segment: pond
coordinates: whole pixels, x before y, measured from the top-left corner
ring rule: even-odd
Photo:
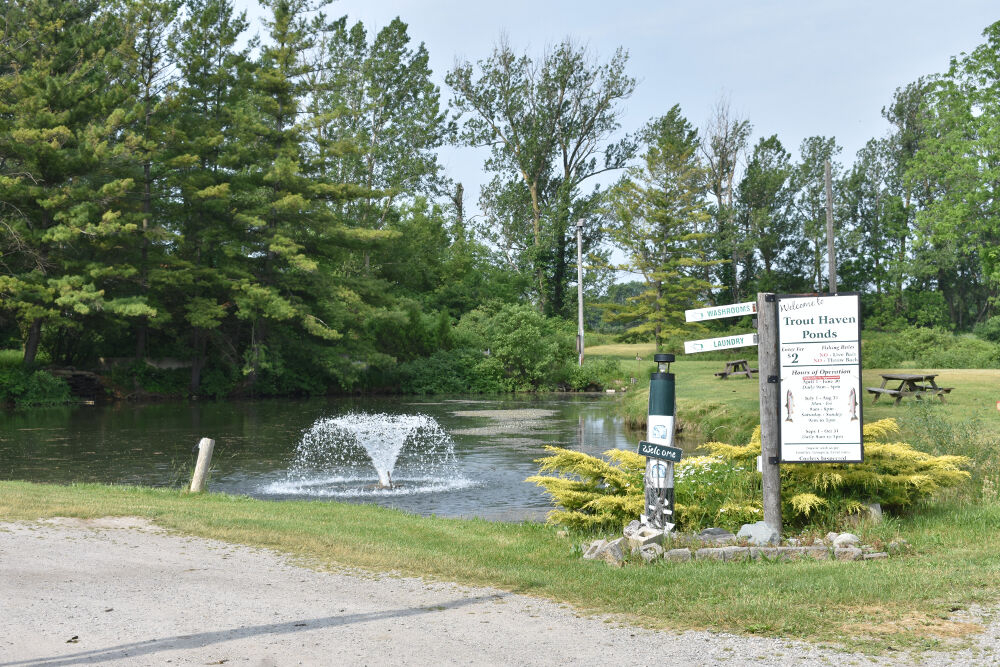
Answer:
[[[538,470],[534,460],[546,454],[543,445],[554,444],[596,455],[611,448],[635,448],[641,434],[626,432],[622,419],[615,414],[615,397],[574,394],[507,398],[453,397],[443,399],[402,397],[135,404],[59,407],[0,413],[0,478],[45,482],[94,482],[156,486],[185,486],[197,455],[191,450],[202,436],[216,439],[210,490],[271,500],[302,499],[372,502],[420,514],[510,521],[543,519],[551,505],[539,488],[523,481]],[[422,444],[408,441],[402,445],[393,489],[377,488],[378,478],[370,460],[355,453],[350,461],[315,455],[312,436],[325,437],[324,424],[351,414],[426,415],[426,423],[443,431],[436,451],[442,458],[418,474],[414,472]]]

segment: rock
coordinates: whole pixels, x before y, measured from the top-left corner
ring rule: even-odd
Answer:
[[[750,547],[750,559],[760,559],[774,561],[782,559],[783,555],[778,547]]]
[[[801,546],[801,540],[800,540],[796,538],[788,538],[787,541],[788,546],[796,547]]]
[[[777,547],[781,560],[793,561],[794,560],[800,560],[805,556],[801,547]]]
[[[863,555],[863,560],[879,560],[888,558],[888,553],[884,552],[877,552],[873,553],[868,553]]]
[[[780,542],[780,533],[772,528],[765,521],[759,521],[752,524],[744,524],[740,529],[736,537],[740,539],[746,538],[752,546],[762,546],[776,544]]]
[[[724,560],[724,555],[725,549],[721,548],[701,548],[696,551],[694,557],[699,560],[717,560],[721,561]]]
[[[860,543],[860,539],[858,536],[851,533],[840,533],[833,541],[833,546],[837,548],[854,547]]]
[[[889,543],[887,546],[887,552],[890,554],[898,554],[903,552],[910,547],[909,546],[905,539],[899,539]]]
[[[662,544],[664,537],[664,531],[647,526],[646,525],[625,538],[628,542],[630,547],[634,550],[649,544]]]
[[[880,523],[883,518],[883,511],[879,503],[872,503],[865,505],[868,511],[869,519],[874,523]]]
[[[583,556],[584,559],[596,559],[598,554],[603,547],[607,544],[607,540],[600,539],[590,544],[586,550]]]
[[[744,561],[750,559],[750,549],[747,547],[732,546],[723,548],[723,559],[726,561]]]
[[[663,548],[659,544],[651,543],[643,546],[638,549],[639,556],[646,562],[648,563],[658,559],[663,556],[664,552]]]
[[[568,533],[569,534],[567,530],[559,530],[556,532],[556,536],[560,538],[564,538],[568,537]]]
[[[686,562],[692,560],[692,555],[690,550],[685,548],[678,548],[676,549],[672,549],[666,552],[665,557],[666,560],[676,562]]]
[[[826,535],[825,540],[828,542],[832,544],[835,539],[837,538],[838,534],[839,533],[834,532],[830,532]]]
[[[834,554],[836,559],[842,561],[848,561],[861,560],[863,553],[861,549],[854,547],[843,547],[841,548],[834,548]]]
[[[808,547],[801,547],[805,555],[817,560],[829,560],[831,557],[831,552],[829,548],[824,546],[810,546]]]
[[[624,548],[626,544],[625,538],[618,538],[618,539],[608,542],[600,549],[595,558],[601,560],[612,566],[619,567],[624,566],[625,558]]]
[[[736,536],[724,529],[713,527],[702,530],[697,537],[702,543],[719,545],[736,543]]]
[[[637,520],[633,520],[624,528],[623,533],[624,537],[630,538],[638,531],[642,528],[642,523]]]

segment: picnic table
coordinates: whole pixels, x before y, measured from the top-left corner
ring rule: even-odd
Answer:
[[[945,400],[944,395],[951,392],[954,387],[938,387],[935,380],[938,374],[928,374],[888,373],[880,375],[883,379],[880,387],[866,387],[868,392],[874,394],[873,405],[883,395],[888,395],[895,398],[895,405],[899,405],[902,399],[907,396],[912,396],[921,401],[924,395],[933,395],[938,397],[944,404]],[[887,388],[886,386],[890,381],[899,383],[896,388]]]
[[[737,360],[726,362],[726,366],[724,370],[714,374],[725,379],[730,375],[744,375],[748,378],[752,379],[752,374],[758,372],[758,368],[748,368],[748,362],[745,358]]]

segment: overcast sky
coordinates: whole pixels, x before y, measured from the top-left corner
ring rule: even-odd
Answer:
[[[413,43],[425,42],[444,101],[451,98],[443,79],[457,58],[475,61],[487,57],[502,31],[516,49],[535,54],[568,36],[586,45],[604,61],[620,45],[630,53],[629,73],[640,81],[624,110],[623,129],[631,132],[677,103],[694,126],[703,126],[716,102],[725,95],[735,111],[752,122],[755,138],[776,134],[793,156],[802,138],[813,135],[835,136],[844,149],[839,161],[847,166],[867,140],[888,131],[880,109],[890,102],[893,91],[920,76],[947,70],[949,58],[982,44],[982,29],[1000,18],[1000,5],[994,0],[729,0],[675,1],[509,0],[488,3],[471,0],[340,0],[329,7],[328,14],[362,21],[372,33],[399,15],[408,25]],[[475,207],[480,184],[488,180],[481,173],[482,156],[471,149],[446,149],[441,156],[451,178],[465,183],[470,208]],[[253,0],[235,0],[253,16],[260,13]]]

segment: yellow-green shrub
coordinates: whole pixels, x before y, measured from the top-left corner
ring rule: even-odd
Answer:
[[[867,503],[880,503],[885,510],[897,511],[929,498],[942,489],[956,486],[969,478],[966,456],[934,456],[916,450],[904,442],[884,442],[899,431],[895,421],[887,418],[864,426],[865,462],[861,464],[789,464],[781,467],[783,515],[786,524],[833,524],[840,516],[862,512]],[[546,447],[553,455],[538,460],[541,474],[528,478],[548,492],[557,508],[549,514],[549,522],[584,529],[616,529],[638,517],[642,510],[645,458],[626,450],[608,450],[604,459],[556,447]],[[689,530],[712,525],[731,528],[762,519],[760,475],[756,470],[756,459],[760,452],[759,427],[745,447],[711,442],[704,446],[711,454],[686,458],[675,466],[675,516],[679,529]]]

